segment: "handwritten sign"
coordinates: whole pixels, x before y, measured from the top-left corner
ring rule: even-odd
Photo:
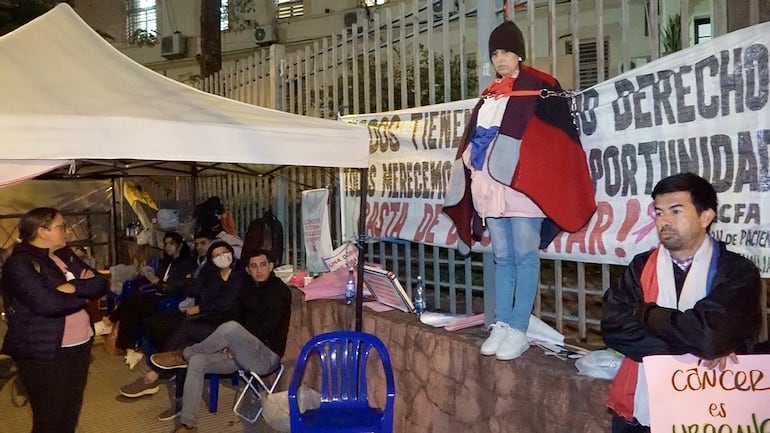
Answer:
[[[643,358],[650,400],[651,433],[770,433],[770,355],[759,355],[739,356],[737,364],[731,363],[723,370],[708,370],[698,365],[698,359],[691,355],[672,356],[662,355]]]

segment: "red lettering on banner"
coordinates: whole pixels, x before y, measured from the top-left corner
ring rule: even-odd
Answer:
[[[366,224],[366,232],[367,236],[374,236],[374,223],[377,210],[378,212],[379,205],[375,202],[372,207],[368,201],[366,204],[366,213],[367,217]]]
[[[585,227],[579,231],[574,233],[570,233],[567,237],[566,242],[566,253],[572,253],[572,246],[577,244],[577,247],[581,253],[586,253],[586,236],[587,234]]]
[[[626,204],[626,214],[623,222],[618,231],[617,238],[618,243],[622,243],[626,239],[628,234],[636,223],[640,215],[640,204],[638,199],[631,199]],[[624,249],[616,246],[615,251],[616,256],[622,258],[626,256],[626,253]]]
[[[606,250],[603,241],[603,234],[612,226],[613,214],[612,208],[608,202],[598,202],[597,205],[595,224],[589,229],[589,223],[579,231],[571,234],[562,232],[554,238],[552,245],[556,253],[572,253],[572,245],[578,245],[580,252],[585,253],[587,245],[588,253],[592,255],[605,254]]]
[[[599,254],[603,255],[606,254],[606,249],[603,240],[603,234],[611,227],[613,220],[613,210],[610,204],[606,202],[597,202],[596,223],[591,230],[589,238],[589,253],[593,255]]]
[[[371,206],[367,203],[367,212],[366,235],[374,237],[390,237],[399,238],[408,216],[409,203],[401,202],[386,202],[382,203],[376,202]]]
[[[391,204],[391,209],[395,214],[386,231],[386,237],[400,238],[401,232],[407,220],[408,214],[409,203],[404,202],[402,203],[396,202]]]
[[[445,244],[450,247],[454,245],[457,241],[458,239],[456,225],[452,224],[447,232],[446,240]]]
[[[439,217],[441,214],[442,205],[424,204],[424,214],[416,230],[414,240],[418,242],[434,243],[435,234],[432,229],[439,223]]]
[[[379,203],[379,210],[377,204],[374,205],[374,236],[378,237],[382,237],[382,221],[387,215],[391,211],[388,207],[388,203]]]

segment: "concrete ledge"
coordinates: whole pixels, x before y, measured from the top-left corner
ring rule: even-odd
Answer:
[[[547,356],[538,348],[530,348],[520,359],[505,362],[480,355],[479,350],[483,337],[479,332],[450,332],[420,324],[414,316],[399,312],[376,313],[364,308],[364,331],[375,334],[383,340],[391,355],[396,385],[396,395],[394,431],[401,433],[491,432],[564,432],[587,433],[610,432],[610,417],[604,405],[610,382],[577,375],[573,361],[563,361]],[[354,308],[339,301],[303,301],[302,291],[293,288],[293,311],[285,358],[288,369],[282,389],[287,388],[300,347],[313,335],[340,329],[353,329]],[[384,400],[384,382],[375,378],[370,383],[370,393],[379,404]]]

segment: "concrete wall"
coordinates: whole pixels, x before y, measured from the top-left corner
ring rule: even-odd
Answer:
[[[563,361],[544,355],[541,349],[533,347],[517,360],[504,362],[479,355],[479,347],[485,335],[480,329],[452,332],[420,324],[414,316],[396,311],[376,313],[364,308],[363,330],[375,334],[383,340],[391,355],[396,385],[395,422],[393,431],[401,433],[431,433],[462,432],[485,433],[510,432],[554,432],[589,433],[610,432],[609,419],[604,403],[609,385],[607,381],[578,376],[573,361]],[[353,329],[354,308],[339,301],[318,301],[304,302],[302,292],[294,288],[292,318],[285,360],[289,368],[279,389],[287,388],[300,347],[313,335],[339,329]],[[379,403],[384,401],[384,385],[380,379],[370,382],[370,391]]]

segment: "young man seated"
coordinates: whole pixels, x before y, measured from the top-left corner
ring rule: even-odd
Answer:
[[[267,251],[258,249],[245,258],[247,265],[246,269],[251,278],[243,286],[232,311],[232,320],[221,325],[208,337],[201,342],[185,348],[183,352],[165,352],[152,355],[151,360],[157,367],[165,369],[187,368],[179,424],[175,432],[197,432],[196,419],[204,383],[204,374],[230,374],[241,368],[259,374],[267,374],[276,368],[285,349],[291,311],[291,291],[273,272],[274,261]]]

